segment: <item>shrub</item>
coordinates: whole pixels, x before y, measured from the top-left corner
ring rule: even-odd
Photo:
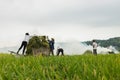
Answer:
[[[92,54],[92,51],[91,50],[87,50],[83,53],[86,54]]]

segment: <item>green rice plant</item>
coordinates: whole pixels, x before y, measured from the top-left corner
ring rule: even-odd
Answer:
[[[47,57],[39,56],[17,56],[6,54],[0,54],[0,80],[119,80],[120,78],[120,56],[119,54],[107,55],[109,54],[103,55],[97,55],[97,56],[89,54],[87,55],[83,55],[65,56],[51,56]]]

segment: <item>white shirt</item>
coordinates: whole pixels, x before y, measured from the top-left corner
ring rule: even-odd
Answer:
[[[93,49],[97,49],[98,46],[96,42],[93,42]]]
[[[29,35],[25,35],[25,37],[23,41],[26,41],[28,44],[30,37]]]

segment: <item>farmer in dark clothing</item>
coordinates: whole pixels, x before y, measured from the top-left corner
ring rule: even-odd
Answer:
[[[48,39],[49,47],[50,48],[49,55],[52,53],[52,55],[54,55],[54,43],[55,43],[54,39],[52,37],[51,40]],[[48,37],[47,37],[48,38]]]
[[[63,56],[64,54],[64,50],[63,49],[58,47],[57,52],[57,56],[59,56],[60,52]]]

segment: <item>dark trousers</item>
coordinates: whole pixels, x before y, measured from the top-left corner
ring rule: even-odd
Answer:
[[[53,56],[54,54],[54,50],[52,49],[50,49],[49,54],[50,56],[51,52]]]
[[[57,52],[57,57],[61,52],[63,56],[64,54],[64,53],[63,49],[58,49]]]
[[[23,41],[20,47],[17,52],[17,55],[22,48],[23,46],[23,50],[22,54],[24,55],[25,50],[27,46],[27,42],[25,41]]]
[[[93,49],[93,54],[96,55],[97,55],[97,49]]]

